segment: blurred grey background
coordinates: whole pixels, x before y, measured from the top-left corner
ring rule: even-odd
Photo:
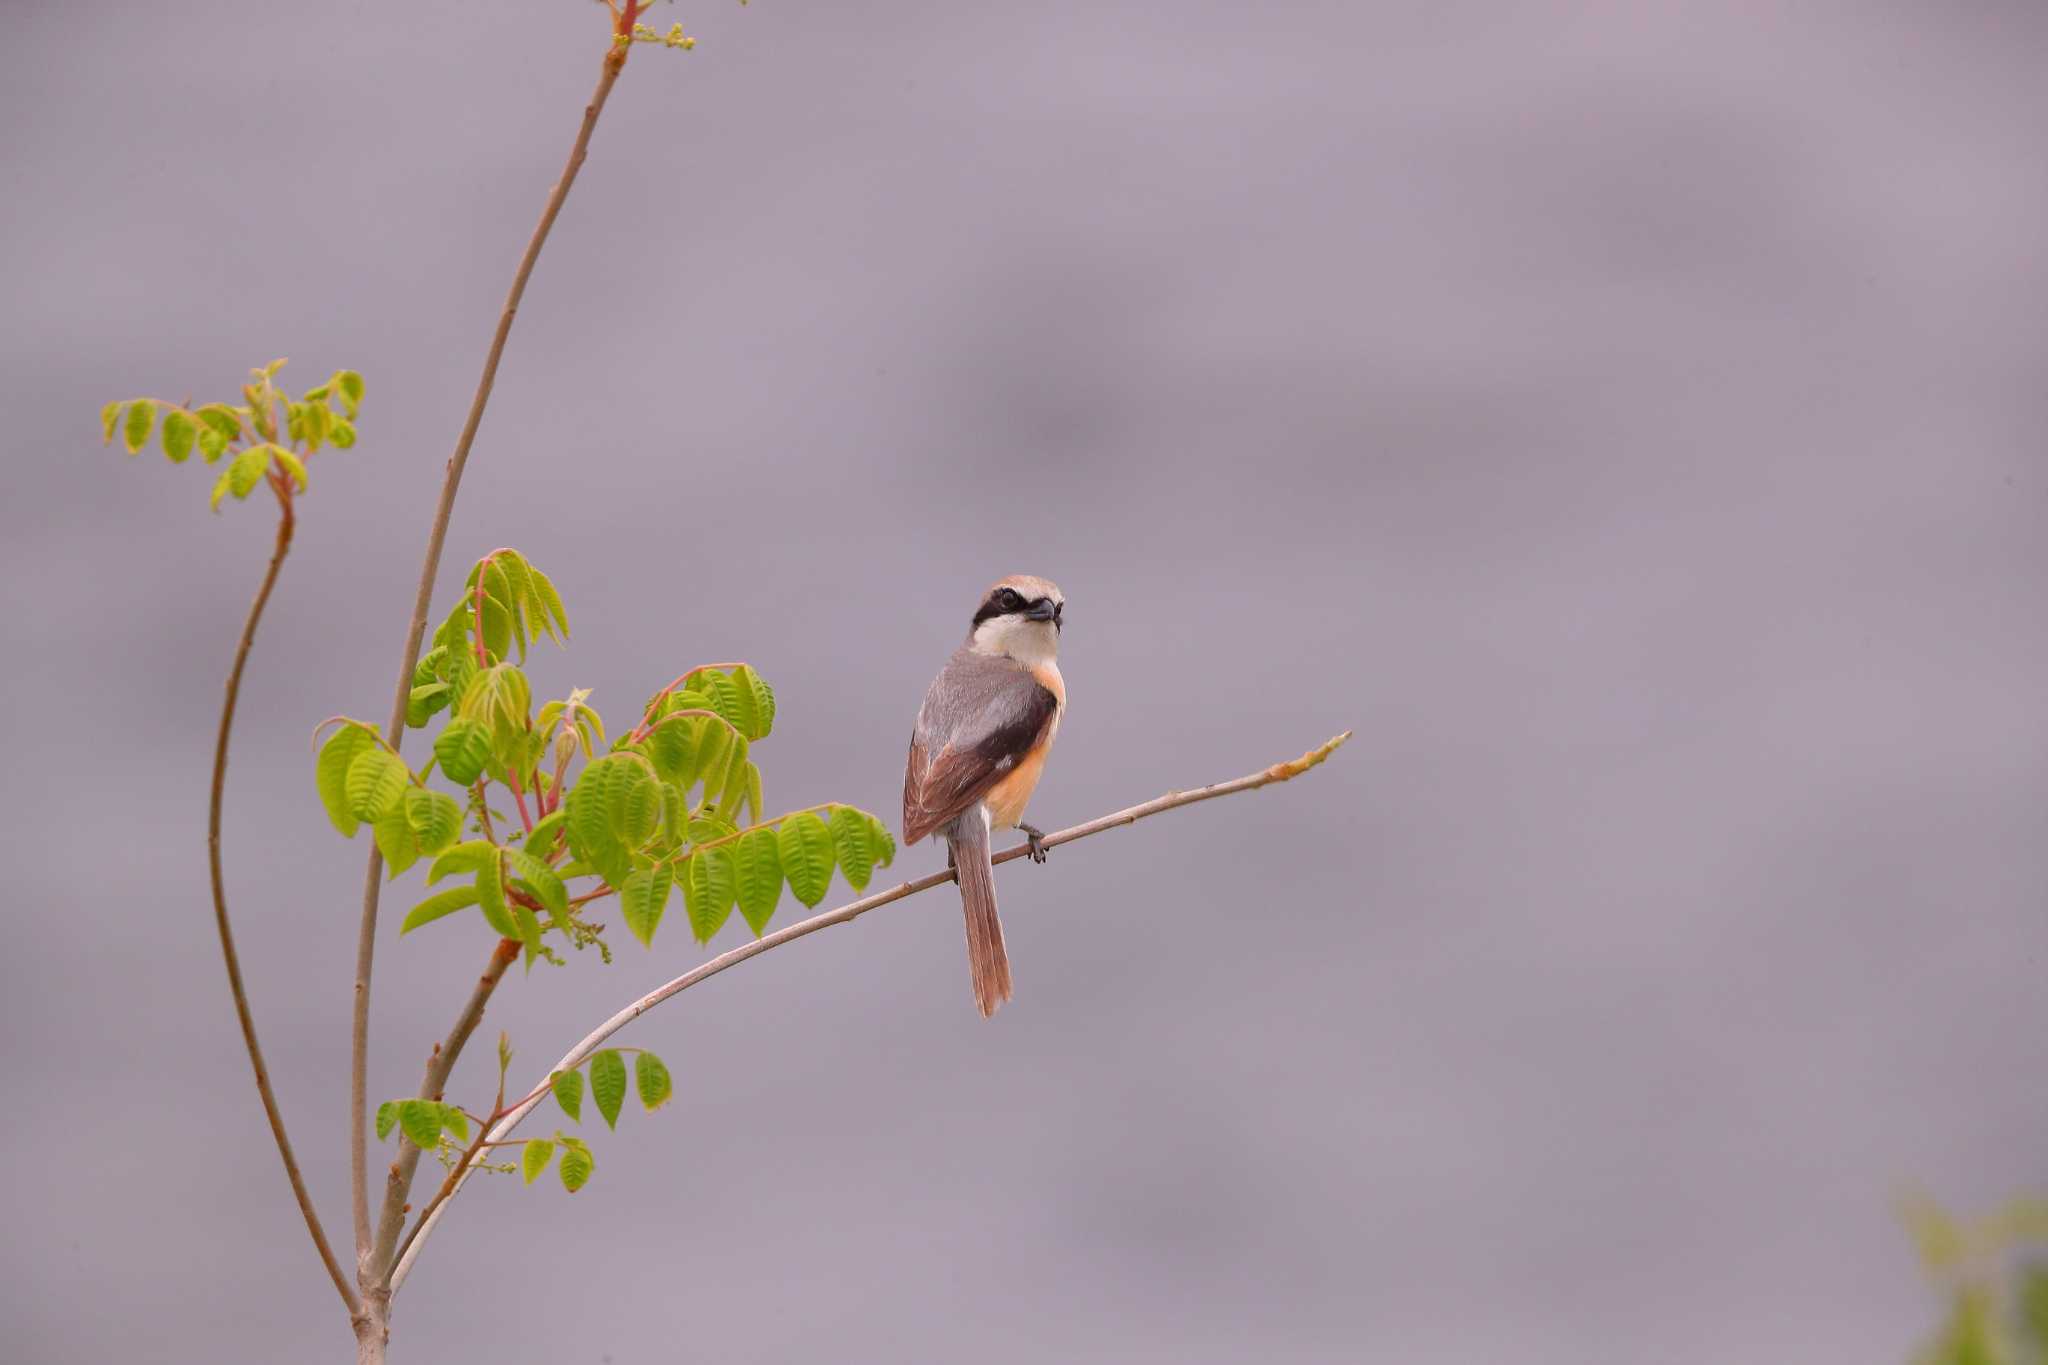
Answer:
[[[637,51],[526,302],[453,524],[445,581],[494,544],[522,547],[567,594],[574,650],[536,655],[537,687],[589,686],[615,721],[691,662],[744,656],[779,687],[783,724],[761,752],[772,806],[842,798],[894,817],[911,714],[987,580],[1014,569],[1053,575],[1069,594],[1071,713],[1032,814],[1048,828],[1267,764],[1355,726],[1353,745],[1301,783],[1166,816],[1000,875],[1019,996],[991,1025],[972,1013],[957,902],[935,893],[747,965],[635,1028],[677,1071],[679,1102],[592,1135],[599,1174],[579,1196],[498,1179],[463,1197],[397,1304],[393,1360],[1897,1361],[1936,1316],[1892,1204],[1909,1184],[1975,1209],[2048,1177],[2045,1030],[2048,303],[2048,11],[2037,5],[946,4],[765,3],[675,10],[701,48]],[[230,782],[230,886],[269,1056],[331,1232],[346,1240],[345,1028],[361,856],[326,828],[311,786],[310,728],[332,712],[382,717],[438,478],[510,274],[596,74],[604,14],[592,4],[253,6],[7,6],[3,333],[9,949],[0,968],[10,1225],[0,1263],[11,1358],[49,1362],[345,1359],[348,1334],[291,1207],[236,1038],[204,898],[203,793],[220,677],[271,532],[261,503],[206,514],[207,473],[100,449],[95,414],[109,397],[219,395],[276,354],[300,388],[346,364],[370,381],[359,447],[319,458],[298,544],[255,657]],[[700,958],[675,922],[656,945],[512,980],[458,1084],[482,1104],[499,1027],[531,1079],[611,1007]],[[373,1095],[407,1093],[488,944],[474,923],[397,939],[395,912],[379,946]]]

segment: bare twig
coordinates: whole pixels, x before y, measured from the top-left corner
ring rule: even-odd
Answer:
[[[613,40],[608,42],[601,72],[561,176],[551,190],[538,223],[522,255],[495,330],[468,414],[448,463],[429,534],[411,620],[408,624],[387,735],[395,747],[402,739],[411,686],[455,498],[523,294],[540,253],[584,161],[596,123],[627,58],[631,44],[617,40],[617,34],[630,35],[639,10],[638,0],[626,0]],[[357,951],[351,1034],[350,1142],[351,1190],[359,1277],[381,1280],[382,1267],[376,1266],[368,1206],[367,1143],[367,1070],[370,993],[380,892],[381,854],[373,845],[367,861]]]
[[[549,1075],[577,1067],[625,1025],[684,990],[739,963],[820,930],[852,920],[869,911],[955,880],[950,868],[877,893],[798,922],[725,952],[639,998],[606,1020],[561,1058]],[[1289,780],[1322,762],[1352,734],[1348,730],[1296,759],[1278,763],[1247,776],[1185,792],[1175,792],[1046,836],[1043,846],[1054,847],[1180,807]],[[393,1294],[402,1285],[425,1239],[445,1209],[447,1201],[473,1168],[473,1157],[454,1170],[443,1191],[425,1211],[404,1244],[388,1285]],[[527,1095],[509,1108],[484,1136],[484,1142],[502,1142],[550,1091],[550,1081],[545,1077]],[[1028,853],[1025,844],[994,854],[993,863],[1007,862]]]
[[[253,1070],[256,1087],[292,1189],[317,1251],[351,1315],[358,1310],[358,1302],[329,1244],[305,1184],[291,1146],[261,1050],[244,983],[227,908],[221,850],[224,794],[230,740],[244,668],[260,621],[290,547],[296,524],[290,486],[273,475],[271,482],[281,510],[273,553],[247,615],[228,676],[218,732],[210,788],[207,841],[213,907],[234,1007]]]

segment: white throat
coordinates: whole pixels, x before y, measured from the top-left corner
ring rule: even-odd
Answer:
[[[977,625],[969,639],[969,646],[977,652],[1007,657],[1032,668],[1051,666],[1057,659],[1059,633],[1051,622],[1031,620],[1020,616],[1000,616],[991,618]]]

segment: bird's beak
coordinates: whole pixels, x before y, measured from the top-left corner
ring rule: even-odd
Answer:
[[[1056,618],[1057,610],[1054,604],[1048,600],[1041,600],[1031,605],[1025,614],[1028,619],[1036,621],[1051,621]]]

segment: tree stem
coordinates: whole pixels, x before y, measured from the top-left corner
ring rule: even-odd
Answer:
[[[295,531],[295,515],[290,487],[273,478],[272,487],[278,499],[280,514],[273,553],[247,615],[227,679],[211,777],[207,841],[213,908],[233,1003],[251,1065],[258,1094],[295,1197],[317,1252],[351,1315],[358,1311],[358,1302],[330,1246],[303,1179],[279,1109],[258,1038],[246,991],[227,907],[221,847],[225,785],[230,741],[244,669],[261,619],[274,588]]]
[[[739,963],[820,930],[852,920],[869,911],[955,880],[951,868],[877,893],[798,922],[727,951],[640,997],[605,1021],[562,1057],[548,1075],[577,1067],[627,1024],[684,990]],[[1184,792],[1174,792],[1046,836],[1042,844],[1049,849],[1166,811],[1292,779],[1327,759],[1352,734],[1348,730],[1297,758],[1272,765],[1247,776]],[[389,1279],[389,1290],[394,1294],[404,1281],[425,1240],[445,1210],[448,1201],[474,1168],[474,1156],[456,1167],[442,1193],[424,1213],[408,1239]],[[552,1089],[546,1076],[525,1096],[506,1111],[482,1138],[486,1142],[502,1142]],[[1026,855],[1029,845],[1020,845],[995,854],[991,862],[1002,863]]]
[[[550,191],[538,223],[522,255],[495,330],[468,414],[448,463],[429,534],[412,615],[406,634],[387,736],[395,750],[402,739],[411,686],[454,503],[466,463],[494,385],[496,374],[527,283],[563,204],[584,161],[596,123],[627,58],[631,46],[615,37],[608,43],[599,78],[560,178]],[[359,928],[351,1027],[350,1142],[351,1195],[359,1278],[367,1288],[381,1279],[385,1269],[376,1266],[368,1202],[367,1141],[367,1077],[369,1012],[382,864],[381,852],[373,846],[367,860]],[[620,25],[627,36],[639,7],[635,0],[628,0]]]

